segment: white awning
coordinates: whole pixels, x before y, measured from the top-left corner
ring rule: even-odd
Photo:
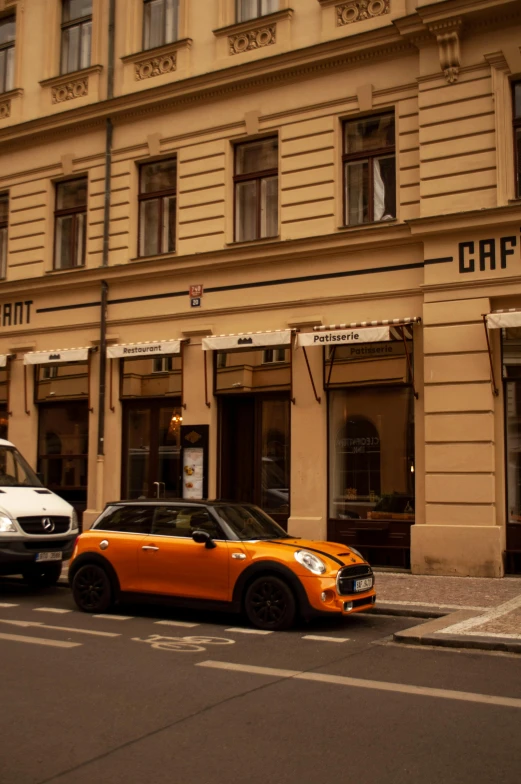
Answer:
[[[175,340],[111,345],[107,347],[107,357],[111,359],[118,358],[141,358],[151,356],[153,357],[166,355],[179,354],[181,349],[181,341],[177,339]]]
[[[215,350],[220,351],[233,349],[250,348],[260,348],[291,345],[291,329],[265,332],[243,333],[206,337],[202,339],[202,349],[206,351]]]
[[[392,327],[395,326],[402,326],[421,322],[421,317],[403,317],[405,318],[389,319],[344,323],[335,325],[319,326],[314,327],[314,331],[335,330],[373,327],[386,326]]]
[[[87,362],[90,348],[86,347],[85,348],[67,349],[58,349],[50,351],[31,352],[24,354],[24,365],[30,365],[49,364],[73,362]]]
[[[504,310],[496,311],[486,315],[486,324],[489,329],[500,328],[521,327],[521,309],[511,309],[509,310]]]
[[[324,330],[298,334],[298,346],[340,346],[355,343],[362,343],[388,341],[391,340],[390,327],[385,326],[371,328],[337,329]]]
[[[8,355],[4,354],[0,354],[0,368],[6,367],[7,365],[7,361]]]

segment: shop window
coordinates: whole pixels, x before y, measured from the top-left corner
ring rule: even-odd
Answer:
[[[89,389],[88,362],[70,362],[57,365],[35,365],[35,402],[41,402],[55,400],[72,400],[80,398],[88,399]]]
[[[171,396],[179,396],[181,392],[182,361],[180,355],[174,356],[122,360],[121,371],[121,398],[129,398]]]
[[[8,92],[14,88],[15,45],[16,27],[16,16],[10,16],[0,19],[0,93]]]
[[[89,67],[91,62],[92,16],[92,0],[63,0],[62,11],[61,40],[61,73],[66,74]]]
[[[267,364],[285,362],[286,360],[286,349],[265,349],[263,352],[263,364]]]
[[[517,82],[513,84],[513,106],[514,128],[515,150],[516,187],[516,194],[517,198],[521,198],[521,82]]]
[[[412,383],[411,372],[413,361],[412,340],[397,339],[388,341],[362,344],[358,343],[348,346],[330,347],[327,352],[324,367],[324,384],[328,387],[362,385],[366,386],[404,384]]]
[[[285,349],[266,350],[258,349],[256,350],[244,350],[221,352],[217,353],[215,361],[215,393],[240,392],[251,392],[289,390],[291,383],[291,362],[272,358],[265,362],[266,351],[285,353]]]
[[[276,137],[239,144],[235,149],[235,173],[234,177],[235,199],[235,241],[248,241],[277,236],[278,232],[278,141]]]
[[[8,224],[9,202],[8,194],[0,194],[0,278],[6,278],[8,243]]]
[[[394,219],[396,215],[396,176],[395,125],[394,114],[385,114],[346,121],[344,125],[344,147],[343,152],[345,225],[349,226]]]
[[[176,227],[176,200],[177,164],[175,158],[142,165],[140,169],[139,218],[139,255],[143,257],[157,255],[175,251]]]
[[[80,178],[56,184],[55,235],[55,248],[54,269],[61,270],[84,266],[85,262],[86,244],[87,182],[87,177]]]
[[[147,50],[173,42],[178,39],[179,10],[179,0],[145,0],[144,5],[143,28],[143,49]]]
[[[238,23],[246,21],[260,17],[264,15],[272,13],[279,10],[279,0],[236,0],[236,15]]]

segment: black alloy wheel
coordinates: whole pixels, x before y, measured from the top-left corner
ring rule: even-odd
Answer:
[[[296,604],[294,596],[288,585],[281,579],[272,575],[265,575],[254,580],[249,586],[246,593],[244,606],[246,614],[252,625],[260,629],[278,631],[290,628],[295,620],[296,610]]]
[[[72,580],[72,589],[73,597],[79,609],[85,612],[104,612],[112,605],[112,589],[110,580],[104,568],[96,564],[86,564],[78,569]]]
[[[62,562],[48,565],[32,565],[24,569],[22,573],[25,582],[30,586],[36,588],[52,587],[56,585],[61,575],[62,567]]]

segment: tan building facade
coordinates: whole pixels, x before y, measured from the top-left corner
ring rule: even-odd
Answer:
[[[375,564],[407,567],[418,573],[496,576],[521,571],[521,374],[521,199],[518,152],[521,148],[521,4],[520,0],[66,0],[0,0],[0,416],[3,432],[44,476],[44,481],[78,506],[87,528],[109,500],[152,496],[221,497],[256,502],[296,535],[327,538],[357,547]]]

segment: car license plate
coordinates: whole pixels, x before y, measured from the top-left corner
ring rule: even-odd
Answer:
[[[35,560],[39,562],[46,561],[62,561],[62,553],[58,551],[59,552],[47,552],[37,553]]]
[[[367,578],[363,579],[355,580],[354,588],[355,592],[360,592],[365,591],[371,589],[372,585],[372,578]]]

